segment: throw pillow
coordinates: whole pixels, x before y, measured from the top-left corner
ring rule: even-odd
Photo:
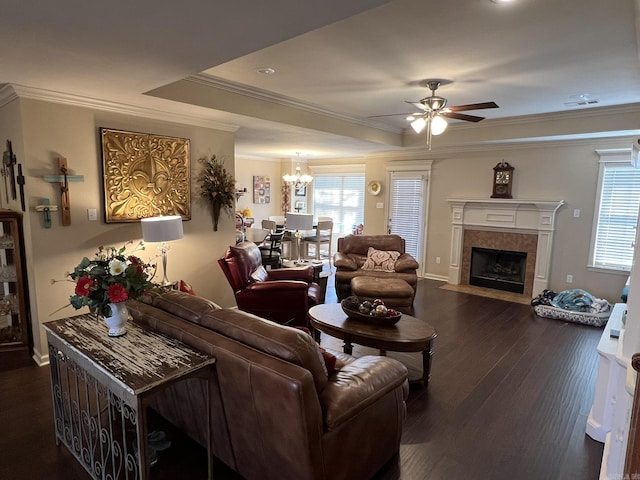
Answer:
[[[191,285],[188,283],[180,279],[179,284],[179,291],[187,293],[195,296],[196,294]]]
[[[400,256],[400,252],[396,251],[386,251],[378,250],[372,247],[369,247],[366,260],[362,267],[363,270],[373,270],[389,272],[395,272],[395,262]]]

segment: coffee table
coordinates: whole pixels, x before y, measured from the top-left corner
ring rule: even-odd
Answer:
[[[429,381],[433,351],[433,343],[437,335],[436,329],[427,323],[412,316],[403,314],[400,320],[394,326],[384,326],[348,318],[340,304],[323,304],[312,307],[309,311],[309,315],[313,328],[344,341],[343,352],[352,355],[353,343],[377,349],[385,356],[387,351],[402,352],[422,352],[423,366],[422,380],[427,387]]]

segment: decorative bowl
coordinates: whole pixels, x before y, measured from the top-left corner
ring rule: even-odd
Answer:
[[[344,299],[341,303],[342,309],[349,318],[378,325],[390,326],[394,325],[399,321],[402,316],[401,312],[393,316],[374,316],[366,314],[361,313],[357,311],[349,309],[344,306]]]

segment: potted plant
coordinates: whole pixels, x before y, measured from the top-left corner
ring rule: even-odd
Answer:
[[[155,275],[155,266],[145,263],[138,257],[131,253],[144,248],[142,242],[130,253],[126,253],[126,246],[133,242],[129,242],[119,249],[101,246],[93,259],[84,257],[74,270],[66,275],[75,285],[74,294],[70,298],[70,304],[76,309],[87,307],[99,317],[103,317],[109,327],[109,336],[120,336],[127,332],[124,325],[128,317],[125,301],[129,299],[134,299],[157,286],[149,280]]]

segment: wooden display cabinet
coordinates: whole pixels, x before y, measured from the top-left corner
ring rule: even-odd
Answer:
[[[27,308],[28,302],[28,291],[26,279],[24,256],[24,245],[21,214],[11,210],[0,210],[0,352],[19,350],[30,350],[30,325]]]

